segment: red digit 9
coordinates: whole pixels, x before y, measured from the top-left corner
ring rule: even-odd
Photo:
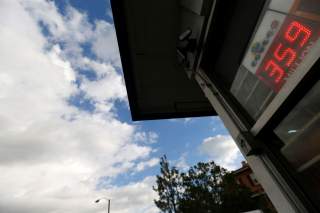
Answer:
[[[289,42],[293,42],[297,40],[299,38],[301,39],[299,43],[300,47],[304,46],[304,45],[308,40],[310,37],[312,33],[310,29],[304,26],[298,22],[296,21],[292,21],[294,22],[291,22],[286,32],[285,33],[285,39],[289,41]]]

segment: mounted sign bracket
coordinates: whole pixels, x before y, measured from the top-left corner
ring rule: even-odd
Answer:
[[[189,79],[194,79],[195,74],[199,67],[202,56],[203,48],[205,44],[213,13],[215,8],[216,0],[202,0],[196,1],[184,0],[180,0],[180,8],[181,12],[180,23],[180,35],[178,36],[177,49],[177,57],[179,62],[184,69]]]

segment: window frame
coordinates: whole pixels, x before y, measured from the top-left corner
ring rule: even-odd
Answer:
[[[256,121],[251,118],[244,108],[236,99],[230,91],[223,87],[217,76],[212,72],[205,71],[200,68],[197,70],[194,77],[217,112],[235,140],[238,146],[247,159],[254,157],[259,159],[266,167],[267,172],[271,174],[280,187],[284,195],[288,196],[291,203],[298,212],[319,212],[319,207],[312,202],[309,196],[303,189],[297,177],[297,173],[291,166],[280,152],[280,148],[283,143],[281,141],[273,131],[280,123],[320,79],[320,72],[316,72],[320,69],[320,59],[313,57],[307,57],[308,62],[298,68],[288,80],[287,82],[266,108]],[[270,0],[268,0],[263,8],[260,16],[257,20],[257,24],[251,34],[254,35],[269,6]],[[248,45],[252,41],[253,35],[248,42]],[[320,46],[320,41],[315,44]],[[244,52],[245,53],[249,47],[247,46]],[[241,60],[238,65],[241,66]]]

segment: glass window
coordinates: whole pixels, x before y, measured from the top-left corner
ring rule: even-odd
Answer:
[[[320,127],[320,82],[318,82],[311,90],[298,104],[279,125],[275,130],[276,135],[284,142],[284,146],[281,148],[281,152],[299,174],[302,184],[313,200],[320,205]]]
[[[295,73],[302,69],[308,69],[313,65],[307,57],[319,57],[319,54],[312,54],[315,48],[320,49],[320,45],[315,45],[319,42],[320,22],[320,10],[313,8],[320,8],[320,2],[313,0],[272,0],[264,13],[253,37],[249,45],[240,67],[234,80],[231,87],[231,92],[252,117],[256,121],[272,100],[281,90],[291,76]]]

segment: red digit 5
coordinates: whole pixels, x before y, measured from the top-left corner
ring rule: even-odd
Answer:
[[[280,42],[276,49],[274,53],[274,57],[279,61],[281,61],[285,59],[286,58],[287,58],[287,62],[284,64],[288,67],[290,66],[295,59],[296,57],[296,53],[293,49],[289,48],[285,49],[284,51],[280,51],[281,47],[282,49],[282,45]]]

